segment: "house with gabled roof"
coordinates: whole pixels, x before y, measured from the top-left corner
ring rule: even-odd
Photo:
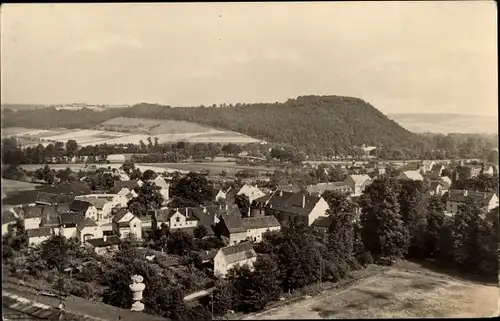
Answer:
[[[214,262],[214,275],[220,277],[224,278],[227,274],[229,270],[237,266],[241,266],[248,265],[252,269],[255,262],[257,258],[257,255],[251,243],[242,243],[230,246],[219,249],[213,260]]]
[[[163,198],[163,202],[165,205],[168,201],[170,197],[169,190],[170,192],[170,184],[168,183],[167,182],[163,176],[159,175],[153,180],[149,180],[157,186],[161,188],[160,189],[159,191]]]
[[[113,253],[119,250],[119,246],[122,241],[118,236],[114,235],[104,235],[100,238],[95,238],[89,239],[84,243],[94,249],[95,253],[102,255],[104,254]]]
[[[25,228],[27,230],[34,229],[38,229],[40,226],[41,221],[43,214],[43,206],[24,206],[20,208],[19,214],[20,218],[22,218],[24,222]]]
[[[234,191],[234,189],[230,186],[226,188],[222,188],[218,190],[215,196],[215,201],[220,202],[226,200],[227,195],[230,191]]]
[[[143,181],[141,180],[129,180],[127,181],[114,181],[114,189],[113,187],[114,192],[119,193],[123,188],[127,188],[130,191],[134,190],[137,187],[139,187],[143,185]]]
[[[82,220],[78,222],[77,223],[76,227],[77,233],[77,237],[81,242],[85,242],[91,239],[100,238],[104,237],[103,236],[103,232],[99,225],[93,220],[91,218],[87,217]]]
[[[254,200],[251,204],[250,208],[250,216],[269,215],[274,215],[276,210],[282,202],[283,202],[294,194],[293,192],[289,192],[279,189],[260,198]]]
[[[138,196],[138,194],[132,189],[131,191],[130,189],[126,187],[123,187],[115,193],[122,196],[126,199],[126,203],[132,199]],[[122,206],[125,207],[127,206]]]
[[[352,196],[360,196],[363,192],[366,187],[371,184],[372,180],[369,175],[348,175],[344,181],[344,183],[348,185],[352,190],[353,191]]]
[[[311,226],[316,231],[325,233],[329,230],[332,223],[330,217],[328,217],[322,216],[324,217],[319,217],[319,218],[315,220]]]
[[[246,230],[247,239],[253,242],[261,242],[263,234],[268,232],[279,231],[281,230],[281,226],[276,217],[269,215],[271,216],[264,216],[248,217],[242,218],[243,224]]]
[[[246,240],[247,236],[247,230],[244,225],[241,215],[231,213],[229,214],[224,214],[220,216],[219,221],[214,227],[215,233],[218,235],[227,239],[230,245],[235,245]]]
[[[278,220],[282,226],[289,226],[292,224],[303,224],[310,227],[316,219],[323,216],[328,216],[327,212],[329,208],[328,203],[321,196],[311,195],[300,192],[293,194],[282,202],[277,208],[273,210],[273,214]]]
[[[431,180],[429,184],[429,194],[432,196],[441,196],[447,191],[443,189],[443,184],[438,180]]]
[[[472,201],[479,205],[484,211],[486,213],[499,206],[499,199],[496,193],[492,192],[482,192],[463,190],[458,190],[452,189],[448,191],[446,201],[446,211],[453,215],[457,213],[460,206],[461,205],[467,204],[468,201]]]
[[[85,217],[88,217],[95,221],[98,220],[98,211],[96,207],[91,203],[87,201],[78,200],[74,200],[70,205],[70,211],[84,214]]]
[[[14,212],[8,210],[4,210],[3,212],[2,210],[2,219],[1,217],[2,225],[2,235],[6,235],[9,231],[9,226],[15,224],[17,220],[17,217]]]
[[[111,216],[114,205],[113,201],[113,197],[112,195],[107,197],[81,197],[74,200],[80,200],[86,202],[87,202],[93,205],[97,211],[97,221],[105,220],[109,220]]]
[[[423,178],[419,171],[403,171],[405,172],[401,172],[397,177],[397,179],[404,180],[410,180],[419,181],[423,181]]]
[[[122,239],[127,237],[129,234],[133,234],[138,240],[142,240],[142,221],[136,216],[126,209],[120,209],[113,215],[112,224],[114,234],[119,234]]]
[[[442,164],[434,164],[430,172],[432,177],[437,178],[441,177],[442,174],[445,169],[445,166]]]
[[[249,199],[250,203],[251,203],[256,199],[266,195],[256,186],[254,186],[247,184],[246,184],[235,194],[238,195],[246,195]]]
[[[49,228],[35,228],[37,229],[32,229],[26,230],[28,239],[28,244],[33,245],[39,245],[44,241],[48,239],[53,235],[51,229]]]

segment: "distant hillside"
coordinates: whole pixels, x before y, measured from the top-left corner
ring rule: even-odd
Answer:
[[[400,124],[400,125],[409,130],[416,133],[422,133],[426,132],[447,134],[448,133],[480,133],[489,134],[498,132],[498,121],[497,117],[480,116],[476,115],[450,114],[391,114],[387,116]]]
[[[3,127],[22,127],[46,129],[55,128],[81,128],[90,129],[115,117],[123,117],[176,120],[188,121],[222,130],[228,130],[271,142],[288,144],[313,155],[330,151],[346,152],[353,146],[365,145],[383,147],[389,149],[398,149],[408,153],[425,148],[426,140],[410,132],[388,118],[369,103],[357,98],[337,96],[302,96],[283,103],[239,104],[224,107],[193,107],[173,108],[168,106],[141,104],[128,108],[117,108],[98,112],[87,109],[73,111],[50,108],[35,110],[3,111]]]

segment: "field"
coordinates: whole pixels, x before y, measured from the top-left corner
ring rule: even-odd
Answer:
[[[2,177],[2,190],[6,193],[16,192],[20,191],[29,190],[35,190],[37,186],[41,186],[40,184],[36,184],[28,182],[16,181],[17,180],[3,179]]]
[[[499,316],[499,290],[498,286],[476,283],[433,272],[416,264],[406,262],[397,266],[388,268],[386,272],[372,276],[344,289],[327,291],[315,297],[245,317],[246,320],[259,319],[299,319],[306,318],[310,319],[355,318],[402,318],[453,317],[458,318]]]
[[[223,144],[232,143],[241,144],[258,142],[260,141],[248,136],[234,132],[218,130],[185,121],[160,120],[118,117],[105,122],[97,126],[93,129],[54,129],[50,130],[32,129],[17,127],[2,128],[2,137],[16,137],[23,146],[35,145],[40,143],[45,146],[58,141],[66,143],[69,139],[74,139],[78,144],[82,146],[102,144],[139,144],[140,140],[146,143],[148,138],[158,138],[159,143],[169,143],[181,141],[194,143],[198,142],[203,143],[219,143]]]
[[[485,134],[498,133],[498,118],[494,116],[465,115],[455,114],[391,114],[387,116],[392,119],[402,126],[410,131],[417,133],[431,132],[432,133],[483,133]]]

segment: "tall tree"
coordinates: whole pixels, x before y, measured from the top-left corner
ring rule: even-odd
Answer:
[[[212,185],[205,176],[194,172],[190,172],[184,177],[179,180],[172,189],[172,196],[175,198],[172,202],[172,207],[195,207],[208,202],[213,201],[214,197],[215,197]]]
[[[445,223],[444,205],[438,197],[432,197],[429,202],[427,209],[427,214],[426,218],[427,224],[426,241],[425,248],[427,252],[426,255],[431,257],[435,257],[439,255],[439,241],[441,236],[443,232],[443,227]]]
[[[423,191],[424,187],[421,181],[407,180],[403,180],[400,182],[401,186],[398,199],[401,217],[410,235],[409,254],[412,255],[421,255],[421,245],[423,241],[422,237],[426,222],[425,219]]]
[[[77,155],[78,147],[76,140],[68,140],[66,143],[66,154],[71,160],[71,158],[76,156]]]
[[[366,248],[376,257],[382,257],[386,256],[393,257],[400,257],[406,254],[409,242],[409,234],[399,213],[398,197],[400,186],[393,178],[381,178],[373,181],[373,183],[366,188],[361,198],[361,206],[362,212],[361,216],[362,234],[362,238]]]
[[[235,196],[235,203],[238,207],[242,215],[247,216],[249,216],[250,206],[250,201],[248,196],[244,194],[240,194]]]

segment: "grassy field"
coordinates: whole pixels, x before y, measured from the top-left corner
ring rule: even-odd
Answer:
[[[17,180],[3,179],[2,177],[2,190],[7,193],[18,192],[16,191],[32,190],[36,189],[37,186],[41,186],[40,184],[36,184],[28,182],[16,181]]]
[[[310,319],[353,318],[400,318],[451,317],[462,318],[499,316],[499,286],[481,284],[452,277],[444,274],[433,272],[416,264],[404,262],[378,275],[372,276],[344,289],[327,291],[317,296],[284,306],[279,307],[242,318],[247,320],[258,319],[299,319],[306,318]]]

